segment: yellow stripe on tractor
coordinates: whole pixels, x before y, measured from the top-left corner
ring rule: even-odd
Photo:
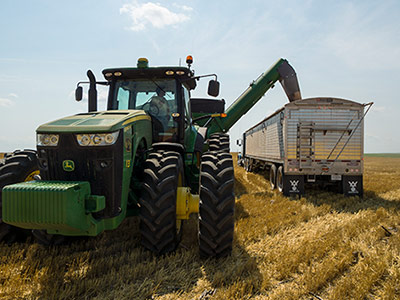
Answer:
[[[141,120],[151,120],[151,117],[147,115],[142,115],[140,116],[136,116],[132,118],[125,121],[122,125],[125,126],[128,124]]]

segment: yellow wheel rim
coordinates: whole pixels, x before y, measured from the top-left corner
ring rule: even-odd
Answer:
[[[182,220],[178,220],[177,218],[176,223],[176,232],[179,233],[181,229],[182,224]],[[177,186],[180,187],[184,186],[183,185],[183,179],[182,174],[180,171],[178,178],[178,182]]]
[[[41,174],[40,173],[40,171],[38,170],[36,170],[32,172],[25,178],[24,182],[30,181],[34,180],[34,176],[37,175]]]

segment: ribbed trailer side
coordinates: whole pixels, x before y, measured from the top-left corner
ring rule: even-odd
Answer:
[[[254,160],[267,160],[271,161],[282,162],[284,158],[284,148],[283,125],[283,116],[284,118],[283,108],[245,132],[244,136],[245,142],[245,147],[244,152],[247,157]]]

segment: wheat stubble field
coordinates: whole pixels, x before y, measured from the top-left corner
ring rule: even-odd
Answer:
[[[269,190],[269,182],[263,174],[246,173],[242,168],[236,167],[236,227],[234,249],[231,257],[218,260],[201,260],[197,254],[196,219],[192,218],[185,228],[182,243],[175,253],[162,257],[156,257],[139,247],[138,223],[136,219],[126,220],[118,230],[105,233],[95,238],[79,240],[68,245],[46,248],[30,241],[11,245],[0,244],[0,299],[265,299],[400,299],[400,158],[382,157],[365,157],[364,200],[346,197],[322,190],[313,190],[301,199],[289,199]]]

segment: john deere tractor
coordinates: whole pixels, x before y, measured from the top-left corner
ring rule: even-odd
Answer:
[[[94,74],[88,70],[89,82],[79,82],[76,91],[76,100],[81,100],[83,96],[82,84],[89,84],[88,97],[88,111],[44,124],[37,128],[37,151],[19,151],[7,156],[0,170],[1,205],[0,239],[10,240],[20,233],[31,232],[43,244],[59,243],[65,236],[95,236],[106,230],[116,229],[126,217],[138,215],[140,219],[141,244],[147,249],[157,254],[164,254],[175,250],[181,238],[183,222],[193,213],[198,213],[198,236],[200,255],[206,257],[228,256],[231,251],[234,231],[234,178],[232,158],[229,152],[229,137],[227,132],[239,118],[249,110],[277,80],[281,81],[289,97],[296,97],[299,92],[295,73],[286,60],[281,59],[269,70],[261,76],[225,111],[224,101],[215,99],[192,99],[189,94],[196,88],[197,79],[208,76],[216,77],[209,82],[208,94],[215,97],[219,94],[219,84],[215,74],[196,76],[190,67],[193,58],[187,57],[188,67],[149,67],[147,59],[140,58],[136,68],[110,68],[102,71],[106,81],[96,81]],[[109,87],[107,111],[97,111],[97,85],[105,85]]]

